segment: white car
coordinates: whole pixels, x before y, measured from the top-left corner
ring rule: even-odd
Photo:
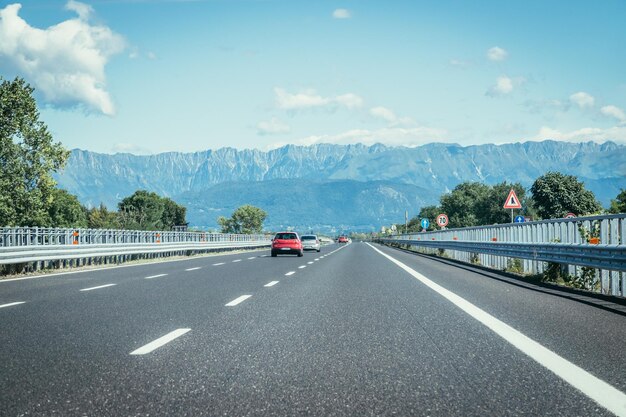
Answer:
[[[322,251],[321,250],[321,245],[320,241],[316,235],[303,235],[302,234],[301,239],[303,250],[315,250],[318,252]]]

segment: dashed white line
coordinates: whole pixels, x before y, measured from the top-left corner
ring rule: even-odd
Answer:
[[[214,266],[218,266],[226,264],[223,262],[219,262],[221,263],[216,263],[212,265]]]
[[[284,275],[286,276],[290,276],[294,274],[295,274],[296,271],[292,271],[288,272]]]
[[[310,264],[308,265],[315,263],[311,261],[307,262],[307,264]]]
[[[297,268],[302,269],[303,269],[307,267],[306,265],[302,265]]]
[[[13,303],[9,303],[1,305],[0,304],[0,308],[3,308],[18,305],[26,303],[24,302],[11,302]]]
[[[107,284],[105,285],[104,285],[93,287],[81,289],[80,291],[89,291],[104,288],[114,286],[118,284]]]
[[[321,258],[318,258],[314,259],[314,261],[319,261],[320,259]]]
[[[238,305],[240,303],[251,297],[253,295],[243,295],[239,297],[226,304],[225,306],[229,306],[229,307]]]
[[[188,268],[184,270],[186,271],[192,271],[201,269],[201,267],[192,267],[194,268]]]
[[[143,278],[145,279],[152,279],[160,277],[166,276],[169,274],[156,274],[158,275],[154,275]]]
[[[160,347],[181,336],[192,329],[186,328],[180,328],[165,335],[137,349],[130,353],[132,355],[143,355],[151,352]]]
[[[280,281],[272,281],[264,285],[264,287],[271,287],[277,284]]]
[[[243,261],[241,259],[237,259],[232,261],[234,263]]]
[[[246,258],[249,260],[256,259],[256,256],[252,257]]]
[[[599,404],[618,416],[626,416],[626,394],[555,353],[529,337],[481,309],[463,298],[439,285],[413,269],[368,243],[371,248],[392,262],[419,281],[451,302],[463,311],[484,325],[506,341]]]

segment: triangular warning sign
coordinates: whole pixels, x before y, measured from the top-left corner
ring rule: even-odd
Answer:
[[[518,209],[522,208],[521,204],[514,190],[515,189],[511,189],[506,200],[504,205],[503,208],[508,209]]]

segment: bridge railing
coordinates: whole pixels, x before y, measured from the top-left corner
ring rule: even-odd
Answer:
[[[618,214],[564,219],[557,219],[534,222],[453,229],[393,236],[380,240],[384,243],[406,245],[419,248],[424,252],[441,254],[454,259],[502,270],[511,270],[514,266],[517,272],[533,275],[546,272],[547,262],[562,264],[564,272],[570,277],[579,277],[583,275],[595,274],[586,285],[589,289],[612,295],[626,296],[626,214]],[[588,271],[594,267],[597,271]]]
[[[84,259],[102,257],[122,257],[130,255],[151,254],[180,254],[186,252],[198,253],[206,251],[270,246],[270,236],[259,234],[230,234],[194,232],[150,231],[91,229],[47,228],[6,227],[0,229],[0,264],[7,264],[74,259]]]

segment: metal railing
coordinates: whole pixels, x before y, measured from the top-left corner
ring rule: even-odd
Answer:
[[[549,220],[534,222],[453,229],[394,236],[382,239],[381,243],[406,245],[421,248],[424,252],[444,254],[448,257],[466,262],[480,264],[491,268],[503,270],[510,269],[517,259],[518,272],[531,275],[545,273],[547,261],[564,265],[565,272],[573,278],[587,272],[582,268],[596,268],[595,279],[587,289],[600,291],[604,294],[626,296],[626,214],[611,215]]]
[[[191,252],[195,253],[221,249],[232,249],[269,246],[271,241],[270,236],[258,234],[252,235],[196,232],[145,231],[88,229],[46,228],[0,228],[0,264],[11,264],[32,262],[147,254],[158,254]]]

